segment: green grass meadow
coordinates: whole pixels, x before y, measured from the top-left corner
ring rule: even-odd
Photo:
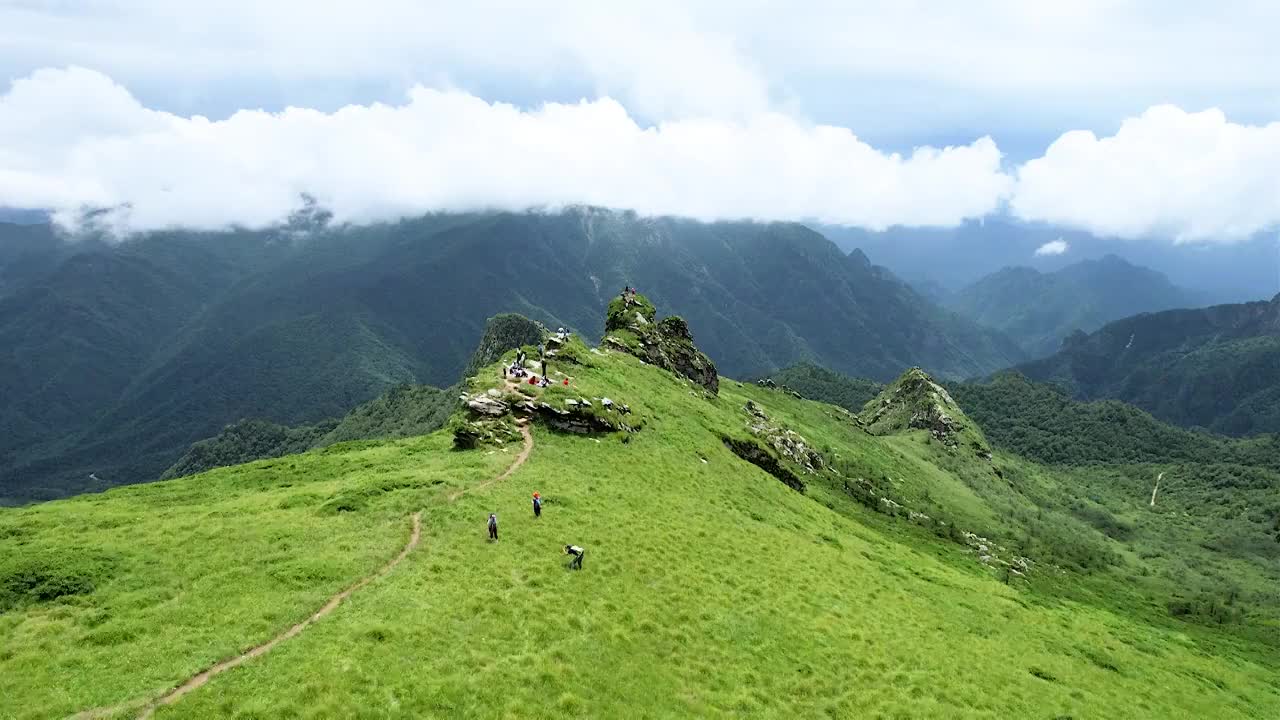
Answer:
[[[1138,552],[1070,511],[1078,478],[1010,457],[996,457],[1006,476],[930,442],[924,432],[872,438],[836,408],[725,380],[718,396],[621,353],[580,353],[571,386],[544,390],[547,399],[607,397],[630,406],[643,429],[632,435],[570,436],[535,427],[533,455],[509,479],[449,501],[448,494],[497,476],[519,447],[455,451],[448,433],[382,443],[365,442],[0,513],[0,543],[6,570],[23,556],[91,578],[92,587],[49,599],[12,593],[0,618],[0,718],[43,718],[155,696],[206,665],[263,641],[322,605],[324,598],[384,564],[406,541],[410,513],[422,509],[422,544],[398,567],[298,636],[156,712],[159,718],[668,718],[672,717],[857,718],[1280,718],[1280,654],[1265,639],[1171,619],[1156,598],[1161,585],[1132,586]],[[913,523],[871,511],[823,476],[807,476],[803,495],[729,451],[721,436],[746,436],[748,397],[844,468],[884,483],[902,500],[1041,559],[1027,579],[1007,583],[963,546]],[[587,549],[583,570],[571,571],[560,549],[571,542]],[[1264,584],[1266,572],[1247,562],[1235,568],[1247,587]],[[488,542],[484,518],[499,513],[501,541]],[[534,519],[529,498],[537,490],[545,499],[542,519]],[[471,384],[473,390],[499,381],[492,367]],[[1061,550],[1062,535],[1081,547]]]

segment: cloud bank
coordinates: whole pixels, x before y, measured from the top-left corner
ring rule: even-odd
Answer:
[[[1034,255],[1039,257],[1050,256],[1058,256],[1063,254],[1069,250],[1070,245],[1066,240],[1059,239],[1045,243],[1036,249]]]
[[[52,208],[64,219],[76,217],[83,208],[112,208],[107,219],[121,233],[179,226],[206,229],[268,226],[283,220],[311,196],[340,222],[370,222],[441,210],[516,209],[588,204],[704,219],[798,220],[879,230],[890,226],[945,227],[998,212],[1119,237],[1163,237],[1182,242],[1232,242],[1280,224],[1280,125],[1233,124],[1218,110],[1191,113],[1160,105],[1122,123],[1115,135],[1100,137],[1088,131],[1065,132],[1040,156],[1017,167],[1007,167],[995,142],[987,137],[945,148],[922,147],[904,155],[878,150],[844,127],[811,123],[779,111],[755,109],[727,116],[696,116],[644,124],[613,98],[527,107],[490,102],[463,91],[414,86],[400,104],[349,105],[330,112],[294,107],[279,112],[239,111],[220,121],[150,109],[103,73],[74,67],[41,70],[15,82],[0,99],[0,206]],[[1051,242],[1036,254],[1054,253]]]
[[[1043,156],[1029,161],[1017,171],[1018,182],[1010,206],[1018,217],[1074,226],[1099,234],[1124,237],[1163,236],[1179,242],[1238,240],[1280,224],[1280,121],[1257,127],[1231,123],[1219,109],[1190,113],[1171,105],[1152,107],[1138,117],[1125,120],[1116,135],[1100,138],[1088,131],[1070,131],[1051,144]]]
[[[257,228],[277,222],[299,207],[304,192],[333,213],[337,222],[375,221],[430,211],[590,204],[704,219],[798,219],[875,228],[893,225],[946,226],[996,210],[1011,185],[996,145],[985,137],[965,146],[918,149],[907,157],[878,151],[844,128],[805,124],[779,113],[759,112],[744,120],[687,119],[642,127],[613,99],[545,105],[530,111],[485,101],[463,92],[414,87],[403,105],[348,106],[331,113],[291,107],[279,113],[241,111],[222,121],[181,117],[143,107],[128,91],[98,72],[76,68],[40,71],[16,83],[0,101],[0,204],[74,210],[82,206],[118,208],[111,219],[123,231],[177,226],[216,228],[234,224]]]

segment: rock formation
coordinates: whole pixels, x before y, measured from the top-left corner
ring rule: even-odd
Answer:
[[[686,322],[678,316],[669,316],[657,322],[655,308],[642,294],[629,298],[617,297],[610,303],[606,320],[606,337],[603,344],[611,348],[629,353],[646,362],[687,378],[714,394],[718,394],[719,380],[714,362],[694,345],[691,333]]]

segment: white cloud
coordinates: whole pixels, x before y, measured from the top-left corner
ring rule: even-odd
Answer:
[[[1066,240],[1059,239],[1045,243],[1038,248],[1034,254],[1037,256],[1058,256],[1063,254],[1069,250],[1070,245]]]
[[[1232,242],[1280,225],[1280,121],[1260,126],[1231,123],[1219,109],[1192,113],[1166,105],[1151,108],[1138,117],[1126,119],[1114,135],[1100,138],[1088,131],[1066,132],[1050,146],[1042,157],[1029,161],[1017,171],[1017,187],[1010,204],[1014,213],[1023,218],[1074,226],[1099,234],[1131,238],[1170,237],[1179,242]]]
[[[877,151],[845,128],[807,124],[777,112],[757,111],[742,119],[681,119],[650,126],[638,124],[622,105],[610,99],[547,105],[531,110],[487,102],[464,92],[414,87],[404,105],[347,106],[331,113],[293,107],[279,113],[241,111],[220,122],[146,109],[127,90],[96,71],[73,69],[40,71],[20,81],[0,100],[0,205],[41,206],[72,210],[80,206],[129,206],[114,217],[124,228],[263,226],[279,220],[298,207],[303,192],[312,195],[341,221],[370,221],[429,211],[590,204],[701,218],[805,219],[874,228],[892,225],[945,226],[995,210],[1012,185],[995,144],[986,137],[964,146],[918,149],[907,157]]]

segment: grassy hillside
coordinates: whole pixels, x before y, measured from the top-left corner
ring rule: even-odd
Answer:
[[[1268,589],[1280,579],[1280,436],[1236,439],[1173,427],[1134,407],[1115,401],[1078,402],[1051,386],[1031,382],[1017,373],[1004,373],[989,383],[950,383],[949,390],[960,407],[949,411],[960,428],[956,436],[961,441],[967,416],[975,420],[995,448],[1000,475],[1019,493],[1005,498],[999,483],[988,487],[987,501],[1005,505],[996,513],[998,525],[1027,543],[1044,534],[1049,550],[1082,567],[1126,568],[1126,583],[1159,600],[1169,614],[1227,626],[1250,635],[1268,637],[1279,614],[1276,592]],[[810,388],[840,399],[861,390],[866,382],[829,373],[825,385]],[[1076,522],[1119,542],[1121,547],[1079,541],[1091,537]],[[910,417],[924,427],[936,427],[929,412],[896,413],[899,422]],[[871,421],[879,407],[879,403],[868,404],[861,417]],[[933,512],[955,512],[955,501],[935,505]],[[1236,622],[1243,616],[1272,619],[1251,625]],[[1163,481],[1155,505],[1149,502],[1158,477]],[[1018,459],[1027,458],[1053,466],[1038,466]],[[1253,588],[1243,601],[1241,585]],[[954,468],[945,457],[938,464]]]
[[[1199,305],[1199,295],[1174,285],[1161,273],[1131,264],[1115,255],[1108,255],[1099,259],[1082,261],[1050,273],[1042,273],[1029,267],[1008,267],[984,277],[947,298],[947,306],[964,316],[1004,332],[1017,341],[1033,358],[1046,356],[1058,351],[1063,338],[1075,331],[1091,332],[1110,322],[1136,314]]]
[[[159,233],[73,255],[47,275],[31,274],[0,300],[0,396],[15,399],[0,409],[0,501],[19,502],[156,478],[191,445],[246,417],[293,427],[335,417],[401,383],[450,385],[462,375],[487,317],[514,310],[551,328],[564,326],[599,340],[607,303],[626,285],[639,286],[663,307],[687,317],[722,370],[742,376],[808,359],[886,381],[915,363],[950,377],[986,374],[1024,359],[1011,340],[935,307],[859,253],[847,255],[822,236],[798,224],[711,223],[581,208],[558,213],[490,213],[433,215],[380,225],[327,227],[321,216],[269,231],[216,234]]]
[[[1196,310],[1177,310],[1141,315],[1114,322],[1089,335],[1073,335],[1056,355],[1019,366],[1018,370],[1034,380],[1056,383],[1079,399],[1116,399],[1131,403],[1170,423],[1233,435],[1280,432],[1280,329],[1280,295],[1270,301],[1218,306]]]
[[[313,612],[331,594],[382,566],[405,543],[411,513],[421,510],[422,542],[400,565],[303,632],[157,711],[157,717],[678,717],[1263,717],[1280,714],[1274,558],[1264,549],[1195,544],[1210,517],[1175,496],[1149,512],[1137,476],[1095,477],[1096,501],[1072,470],[1036,465],[999,452],[990,460],[917,429],[872,436],[846,410],[723,379],[717,394],[619,351],[592,351],[575,341],[552,367],[558,384],[521,390],[536,397],[532,455],[509,478],[489,485],[516,456],[518,442],[454,451],[447,430],[415,439],[358,443],[0,513],[0,717],[56,717],[99,706],[126,717],[203,667],[268,639]],[[1173,591],[1180,572],[1228,575],[1237,586],[1229,605],[1186,613]],[[464,388],[470,396],[525,403],[492,365]],[[551,432],[564,412],[638,429],[592,435]],[[568,571],[560,548],[569,542],[587,548],[583,570]],[[484,518],[498,512],[502,539],[486,541]],[[543,516],[534,520],[528,500],[535,490],[546,499]],[[1167,538],[1160,557],[1143,554],[1154,534]],[[1131,529],[1108,529],[1104,511]]]

